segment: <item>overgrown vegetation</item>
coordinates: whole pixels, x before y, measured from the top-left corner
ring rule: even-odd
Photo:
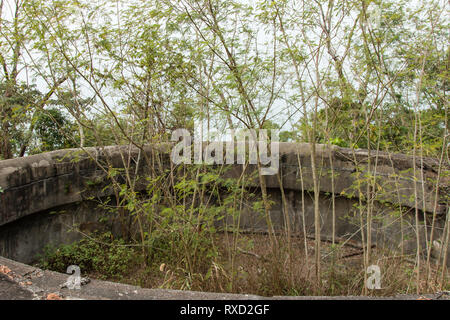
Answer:
[[[129,272],[129,268],[134,264],[139,263],[140,255],[134,250],[125,244],[123,240],[114,239],[111,234],[100,234],[96,239],[90,238],[85,238],[75,243],[67,245],[61,245],[56,248],[49,245],[45,248],[39,263],[44,268],[65,273],[69,265],[77,265],[86,272],[92,272],[98,274],[100,278],[106,279],[121,280],[123,276]]]
[[[86,238],[76,243],[55,248],[47,248],[40,262],[39,266],[64,273],[69,265],[79,265],[84,275],[101,279],[118,281],[144,287],[234,293],[243,293],[267,296],[282,295],[361,295],[365,285],[360,258],[361,250],[347,246],[325,245],[324,252],[331,253],[324,261],[323,274],[324,284],[319,292],[314,290],[314,275],[306,263],[302,237],[294,239],[291,254],[296,262],[295,271],[286,268],[274,269],[270,257],[271,251],[267,235],[250,234],[242,235],[239,241],[236,262],[238,266],[233,272],[228,257],[233,253],[229,234],[215,234],[211,240],[215,245],[209,255],[205,255],[202,260],[197,260],[194,273],[190,273],[178,255],[171,255],[174,247],[181,245],[179,237],[175,239],[169,235],[153,241],[147,260],[144,264],[140,252],[136,247],[128,246],[121,240],[114,239],[110,234],[104,234],[94,238]],[[416,292],[414,260],[404,259],[392,252],[374,252],[375,260],[383,271],[382,290],[371,291],[371,295],[386,296],[397,294],[410,294]],[[450,283],[446,277],[444,288],[436,280],[440,275],[434,268],[432,274],[434,281],[426,288],[424,283],[420,283],[420,291],[424,293],[450,289]],[[283,252],[280,256],[283,266],[287,264],[289,253],[284,238],[280,236],[281,247]],[[313,247],[313,241],[309,241],[308,245]]]
[[[400,194],[399,190],[381,190],[377,177],[378,155],[382,152],[407,154],[413,157],[414,190],[412,194],[415,237],[417,247],[412,266],[402,258],[397,264],[386,263],[391,289],[418,293],[446,288],[448,279],[447,256],[450,235],[448,199],[445,194],[430,213],[429,226],[434,228],[438,205],[447,207],[443,236],[427,235],[423,246],[419,230],[428,220],[422,218],[423,206],[418,195],[429,182],[435,195],[449,189],[443,183],[449,176],[449,120],[447,94],[449,85],[448,2],[437,0],[412,2],[404,0],[331,0],[299,1],[289,0],[245,2],[232,0],[89,1],[0,0],[0,159],[8,159],[61,148],[97,146],[122,145],[139,150],[138,156],[132,159],[123,154],[121,170],[110,163],[96,163],[107,177],[113,196],[102,201],[101,207],[119,218],[120,240],[101,237],[47,252],[47,266],[63,271],[65,263],[80,263],[89,270],[109,278],[125,278],[131,267],[143,270],[142,282],[162,267],[164,282],[151,282],[163,287],[268,294],[372,294],[364,287],[368,265],[393,258],[390,254],[371,249],[372,226],[384,218],[375,209],[385,193]],[[144,145],[170,142],[172,131],[183,127],[204,140],[222,139],[225,129],[280,129],[282,141],[304,142],[310,144],[312,188],[301,192],[301,199],[311,195],[314,207],[314,232],[308,236],[305,228],[301,244],[296,248],[289,227],[281,237],[273,231],[270,211],[274,201],[268,196],[266,182],[259,163],[255,175],[226,180],[226,166],[167,166],[162,154],[155,153],[150,160],[144,156]],[[322,257],[328,248],[321,240],[323,213],[319,207],[321,166],[316,157],[318,143],[346,147],[352,149],[356,181],[353,192],[359,200],[352,215],[360,230],[362,252],[357,263],[341,268],[337,252],[331,262]],[[267,227],[264,255],[257,268],[243,268],[242,253],[252,243],[240,231],[241,216],[249,202]],[[424,181],[425,157],[436,158],[437,181]],[[333,216],[331,243],[336,246],[335,193],[331,192]],[[434,242],[439,240],[441,249],[435,264],[431,258]],[[284,190],[280,183],[284,220],[289,222]],[[139,176],[137,169],[141,164],[152,169],[146,177]],[[368,149],[366,160],[357,161],[357,148]],[[403,225],[406,209],[401,207],[394,210]],[[331,163],[330,174],[334,188],[339,178]],[[147,192],[143,193],[136,185],[147,180]],[[300,170],[297,179],[303,190],[303,174]],[[217,241],[222,231],[226,241]],[[315,238],[311,248],[307,236]]]

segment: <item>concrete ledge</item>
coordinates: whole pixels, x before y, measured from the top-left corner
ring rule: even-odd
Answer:
[[[72,290],[65,288],[61,288],[67,280],[69,275],[37,268],[8,259],[0,256],[0,275],[7,278],[14,286],[17,290],[17,294],[24,295],[24,290],[31,294],[26,297],[36,300],[43,300],[47,299],[48,295],[53,294],[61,298],[71,300],[76,299],[99,300],[164,300],[168,299],[181,300],[239,300],[244,299],[249,300],[262,299],[262,297],[251,295],[228,294],[187,291],[156,289],[145,289],[135,286],[105,281],[93,280],[86,284],[81,286],[80,290]],[[2,292],[0,292],[0,300],[4,297]]]

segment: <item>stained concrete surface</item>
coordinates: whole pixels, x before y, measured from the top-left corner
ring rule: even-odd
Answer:
[[[0,273],[0,300],[30,300],[33,298],[33,294],[20,286],[20,285],[10,279],[5,275]]]

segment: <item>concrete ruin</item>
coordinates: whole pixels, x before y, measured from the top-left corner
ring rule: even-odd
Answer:
[[[0,161],[0,256],[24,263],[32,263],[47,244],[71,243],[82,236],[77,232],[67,232],[77,225],[81,229],[96,226],[103,212],[95,200],[115,195],[107,174],[110,168],[124,168],[124,163],[128,164],[139,177],[146,177],[155,164],[151,162],[155,155],[163,156],[162,166],[170,167],[170,144],[145,146],[142,150],[135,147],[125,146],[60,150],[16,159]],[[438,176],[439,162],[435,159],[415,159],[407,155],[349,149],[317,144],[316,160],[320,186],[320,207],[322,236],[328,240],[331,236],[334,198],[337,237],[357,240],[361,237],[357,206],[366,201],[364,193],[357,190],[366,190],[365,178],[375,179],[376,187],[372,189],[373,213],[372,238],[374,243],[396,250],[402,246],[409,252],[415,252],[416,247],[414,218],[417,210],[420,221],[421,246],[425,247],[425,232],[429,237],[434,216],[434,239],[441,243],[448,241],[448,231],[444,230],[445,221],[448,217],[448,198],[450,187],[450,177]],[[314,210],[310,144],[280,143],[280,164],[279,175],[266,176],[268,194],[274,203],[270,213],[275,229],[283,230],[289,220],[292,232],[303,232],[303,219],[308,233],[314,233]],[[253,231],[267,231],[266,221],[249,209],[242,211],[241,229]],[[242,173],[243,165],[234,164],[225,174],[230,177],[237,177]],[[137,190],[145,191],[146,183],[142,178],[136,185]],[[249,176],[257,167],[251,165],[247,169]],[[282,190],[287,204],[282,203]],[[358,224],[352,221],[357,218]]]

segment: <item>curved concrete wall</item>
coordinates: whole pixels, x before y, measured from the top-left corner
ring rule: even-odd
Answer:
[[[22,158],[0,161],[0,186],[3,191],[0,194],[0,226],[22,217],[63,205],[82,201],[84,193],[92,180],[105,175],[104,171],[99,168],[98,164],[120,168],[130,159],[132,163],[139,155],[138,149],[121,146],[100,148],[72,149],[55,151]],[[409,207],[414,207],[414,186],[412,157],[403,155],[383,153],[372,157],[372,171],[376,163],[376,173],[380,184],[386,192],[381,197],[387,201]],[[367,150],[356,150],[354,155],[350,149],[317,145],[317,161],[321,172],[319,189],[323,192],[332,192],[330,156],[335,174],[334,192],[339,195],[344,191],[351,192],[351,187],[355,180],[356,165],[367,167]],[[300,171],[303,176],[303,185],[306,190],[311,190],[313,186],[309,144],[280,143],[280,165],[284,188],[288,190],[301,190]],[[438,164],[432,159],[426,159],[423,177],[425,181],[424,194],[421,181],[420,163],[416,163],[417,173],[417,187],[419,208],[428,212],[433,212],[435,201],[435,185],[429,181],[436,180],[437,174],[433,166]],[[169,152],[167,146],[152,147],[148,145],[143,152],[149,157],[155,152]],[[279,182],[276,176],[266,176],[268,188],[279,188]],[[441,181],[441,195],[449,190],[448,177],[446,181]],[[236,176],[241,173],[242,165],[236,165],[231,174]],[[445,214],[445,205],[438,203],[438,214]],[[145,165],[140,170],[141,175],[149,170]]]
[[[152,160],[156,154],[163,155],[162,166],[170,166],[169,156],[171,148],[171,144],[146,146],[142,151],[134,147],[124,146],[115,146],[100,148],[70,149],[50,152],[17,159],[0,161],[0,227],[4,235],[0,235],[0,240],[4,248],[0,254],[11,254],[15,245],[5,245],[5,241],[11,241],[15,237],[17,243],[24,239],[16,235],[21,229],[25,230],[20,221],[44,214],[48,216],[49,212],[75,206],[91,197],[101,198],[112,194],[112,188],[108,188],[108,181],[106,171],[110,168],[123,168],[128,163],[138,175],[145,177],[150,171],[153,165]],[[413,209],[417,203],[420,210],[429,216],[435,211],[440,222],[448,210],[443,198],[449,191],[449,178],[441,179],[439,189],[436,194],[437,160],[425,158],[421,172],[421,162],[414,163],[412,157],[400,154],[372,153],[370,160],[370,171],[375,174],[379,187],[376,200],[380,204],[381,212],[386,209],[381,203],[386,202],[394,205]],[[330,209],[329,194],[333,191],[331,173],[334,172],[334,192],[336,196],[337,218],[347,216],[354,204],[358,202],[358,193],[353,192],[356,179],[357,168],[366,172],[368,167],[368,152],[364,150],[354,150],[324,145],[317,145],[316,160],[319,170],[321,197],[321,212],[323,220],[323,230],[330,230]],[[311,149],[309,144],[280,143],[280,172],[282,184],[288,199],[289,213],[300,231],[298,216],[305,215],[308,224],[314,213],[312,199],[307,197],[305,206],[299,205],[302,189],[309,191],[313,190],[313,183],[311,167]],[[272,212],[276,225],[283,227],[279,178],[275,175],[265,177],[269,193],[276,203]],[[344,222],[338,222],[338,235],[345,235],[357,230]],[[243,166],[235,164],[225,175],[237,178],[242,172]],[[245,227],[254,228],[258,223],[249,211],[244,220]],[[38,251],[39,244],[31,251],[24,250],[17,258],[24,261],[27,256]],[[143,189],[146,185],[142,183],[137,188]],[[414,198],[416,182],[417,202]],[[412,175],[416,165],[416,178]],[[249,171],[255,170],[255,166],[250,166]],[[301,207],[306,207],[305,212],[301,212]],[[9,230],[7,237],[4,230]],[[134,164],[139,163],[138,169]],[[390,231],[383,234],[388,236]],[[364,183],[361,189],[365,190]]]

